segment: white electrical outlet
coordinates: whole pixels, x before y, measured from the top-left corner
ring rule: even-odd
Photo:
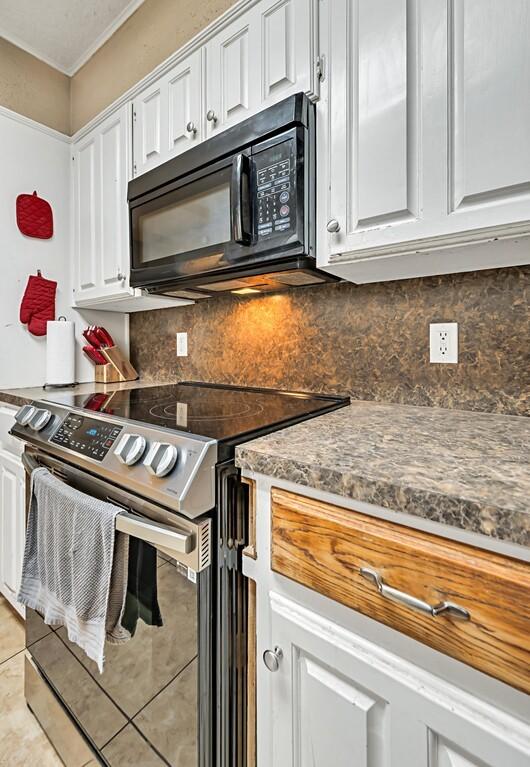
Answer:
[[[430,323],[430,363],[450,363],[454,364],[458,362],[458,323]]]
[[[177,356],[188,356],[188,340],[186,332],[176,333],[176,352]]]

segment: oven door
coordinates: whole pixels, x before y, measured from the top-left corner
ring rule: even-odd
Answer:
[[[117,517],[117,529],[150,543],[157,551],[156,573],[159,605],[163,621],[162,627],[148,626],[140,620],[133,639],[121,645],[106,644],[104,673],[100,674],[96,666],[77,646],[68,640],[65,629],[47,626],[36,611],[27,610],[26,644],[33,663],[57,696],[102,763],[114,767],[134,764],[157,767],[211,767],[214,718],[213,656],[212,641],[214,628],[213,567],[208,558],[211,519],[204,519],[192,522],[148,503],[43,453],[31,451],[25,458],[28,470],[42,464],[69,484],[84,492],[122,506],[125,512]],[[66,765],[76,765],[73,749],[71,758],[65,743],[54,743],[54,734],[40,720]],[[38,702],[27,699],[39,718]],[[201,562],[199,571],[190,567],[190,562]]]

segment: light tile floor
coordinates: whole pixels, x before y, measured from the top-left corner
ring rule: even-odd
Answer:
[[[7,602],[0,595],[0,767],[62,767],[62,762],[56,754],[25,702],[23,686],[24,651],[24,630],[22,621],[18,618]]]

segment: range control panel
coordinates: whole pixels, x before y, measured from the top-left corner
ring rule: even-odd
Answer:
[[[101,462],[115,443],[123,428],[114,424],[105,422],[70,412],[66,417],[50,441],[57,444]]]
[[[277,233],[288,233],[296,228],[296,159],[294,149],[294,141],[290,139],[260,152],[253,156],[256,171],[257,187],[257,197],[255,229],[259,240]]]

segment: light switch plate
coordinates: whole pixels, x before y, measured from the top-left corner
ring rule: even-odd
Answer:
[[[458,363],[458,323],[453,322],[451,323],[430,323],[430,363],[454,364]]]

